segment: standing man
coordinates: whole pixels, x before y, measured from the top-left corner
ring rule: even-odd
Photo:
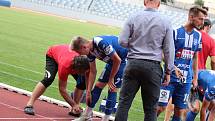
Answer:
[[[81,37],[78,37],[72,42],[71,47],[73,50],[77,50],[78,53],[85,55],[87,55],[90,62],[90,69],[88,77],[87,75],[88,80],[86,96],[87,105],[86,109],[83,114],[79,119],[75,119],[78,121],[84,121],[88,120],[91,121],[94,106],[95,108],[95,105],[99,99],[102,91],[104,87],[108,84],[109,87],[108,92],[107,100],[105,110],[105,114],[103,118],[102,117],[102,121],[109,121],[109,118],[112,113],[116,103],[117,93],[118,89],[121,87],[122,77],[125,65],[126,65],[127,49],[126,49],[119,45],[118,38],[119,37],[113,36],[97,36],[92,39],[92,41],[89,41]],[[106,63],[106,65],[98,80],[93,89],[94,82],[96,78],[96,58]]]
[[[196,28],[200,28],[203,24],[205,17],[205,15],[208,15],[206,11],[200,7],[195,6],[195,7],[190,8],[188,15],[188,21],[185,25],[178,28],[173,32],[175,47],[175,58],[174,65],[179,69],[182,74],[181,76],[177,76],[177,71],[173,71],[171,75],[171,80],[169,85],[167,86],[162,86],[161,89],[161,94],[165,92],[165,97],[164,95],[160,95],[158,111],[158,116],[163,110],[160,109],[165,109],[168,103],[168,99],[172,96],[172,102],[174,105],[174,110],[173,121],[178,121],[182,120],[183,114],[183,113],[187,107],[187,101],[191,87],[192,83],[193,84],[193,88],[197,88],[198,70],[198,51],[200,51],[202,47],[201,34]]]
[[[208,18],[204,20],[204,24],[202,30],[201,29],[202,37],[202,52],[201,50],[198,54],[198,69],[201,70],[205,70],[206,68],[206,62],[208,57],[210,56],[211,62],[211,69],[214,70],[215,70],[215,42],[212,37],[208,34],[212,26],[212,24],[211,22]],[[187,114],[186,121],[194,121],[200,109],[200,103],[197,99],[197,101],[193,100],[195,101],[189,102],[190,104],[189,108],[190,110]],[[201,72],[200,70],[199,73]]]
[[[79,105],[80,99],[84,90],[86,89],[84,77],[82,75],[90,68],[88,59],[84,56],[79,56],[79,54],[73,50],[69,50],[69,45],[54,45],[56,46],[51,46],[48,50],[46,54],[46,65],[45,70],[46,68],[44,79],[39,82],[36,86],[32,93],[32,94],[24,110],[25,113],[30,115],[34,115],[35,114],[33,106],[37,98],[43,94],[47,88],[51,85],[54,80],[57,73],[58,71],[59,83],[59,90],[61,95],[65,100],[73,109],[71,113],[69,114],[74,114],[74,116],[76,116],[80,115],[81,111]],[[77,82],[77,84],[75,90],[74,98],[72,99],[70,95],[67,92],[67,82],[68,76],[71,74]]]
[[[170,74],[174,66],[174,50],[173,31],[170,22],[160,15],[158,11],[160,4],[160,0],[144,0],[144,4],[147,8],[133,15],[127,20],[120,36],[120,44],[124,47],[128,49],[128,61],[124,73],[123,81],[119,99],[119,103],[115,118],[116,121],[127,121],[128,116],[128,112],[131,106],[133,99],[141,86],[141,93],[143,105],[144,113],[145,113],[144,120],[147,121],[157,121],[156,109],[159,96],[160,92],[161,80],[163,72],[160,63],[162,60],[162,53],[164,54],[164,58],[165,66],[163,85],[168,85],[170,78]]]
[[[209,34],[210,28],[211,30],[212,25],[211,21],[209,19],[205,19],[204,22],[204,23],[203,27],[201,31],[202,35],[202,41],[203,45],[202,47],[202,51],[199,52],[198,57],[199,61],[198,62],[198,68],[201,69],[206,69],[206,62],[209,55],[211,59],[211,69],[214,70],[215,70],[215,41]]]

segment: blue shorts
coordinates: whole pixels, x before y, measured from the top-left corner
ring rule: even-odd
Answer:
[[[126,63],[127,62],[122,62],[124,63],[121,63],[118,71],[114,78],[114,83],[116,86],[116,88],[120,88],[121,87],[122,79],[123,74]],[[100,81],[98,82],[108,83],[111,70],[112,70],[112,64],[106,64],[106,65],[98,80]]]
[[[205,92],[204,96],[207,101],[210,101],[215,100],[215,86],[213,85],[214,86],[209,86],[207,90]]]
[[[187,107],[187,103],[191,87],[191,83],[187,83],[181,84],[177,82],[172,82],[174,83],[171,83],[167,86],[161,86],[159,101],[158,105],[161,106],[167,106],[168,103],[168,99],[169,100],[171,96],[172,98],[172,104],[173,104],[177,107],[181,109],[186,109]]]
[[[80,75],[76,74],[71,76],[73,76],[73,77],[76,81],[76,88],[80,89],[81,90],[85,90],[86,89],[85,76]]]

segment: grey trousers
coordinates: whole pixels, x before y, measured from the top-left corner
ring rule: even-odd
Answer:
[[[161,80],[163,71],[160,65],[160,62],[148,60],[134,59],[129,59],[125,69],[122,86],[120,91],[119,102],[119,103],[115,117],[115,121],[127,121],[128,116],[128,112],[131,106],[133,100],[140,87],[141,87],[141,93],[144,112],[145,115],[143,115],[144,119],[144,121],[156,121],[157,119],[156,109],[158,100],[159,99]]]

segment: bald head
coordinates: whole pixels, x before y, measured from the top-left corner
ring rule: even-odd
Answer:
[[[160,0],[144,0],[144,4],[146,7],[147,8],[154,8],[158,9],[160,5]]]

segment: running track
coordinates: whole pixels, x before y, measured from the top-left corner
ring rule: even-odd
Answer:
[[[36,121],[34,120],[43,121],[70,121],[75,118],[73,117],[68,115],[68,108],[60,106],[56,104],[52,104],[44,101],[38,100],[36,102],[34,106],[36,115],[34,116],[28,115],[23,112],[23,110],[29,98],[28,96],[24,95],[14,92],[10,91],[6,89],[0,88],[0,121]],[[95,117],[94,116],[93,121],[100,121],[101,119],[97,117]]]

